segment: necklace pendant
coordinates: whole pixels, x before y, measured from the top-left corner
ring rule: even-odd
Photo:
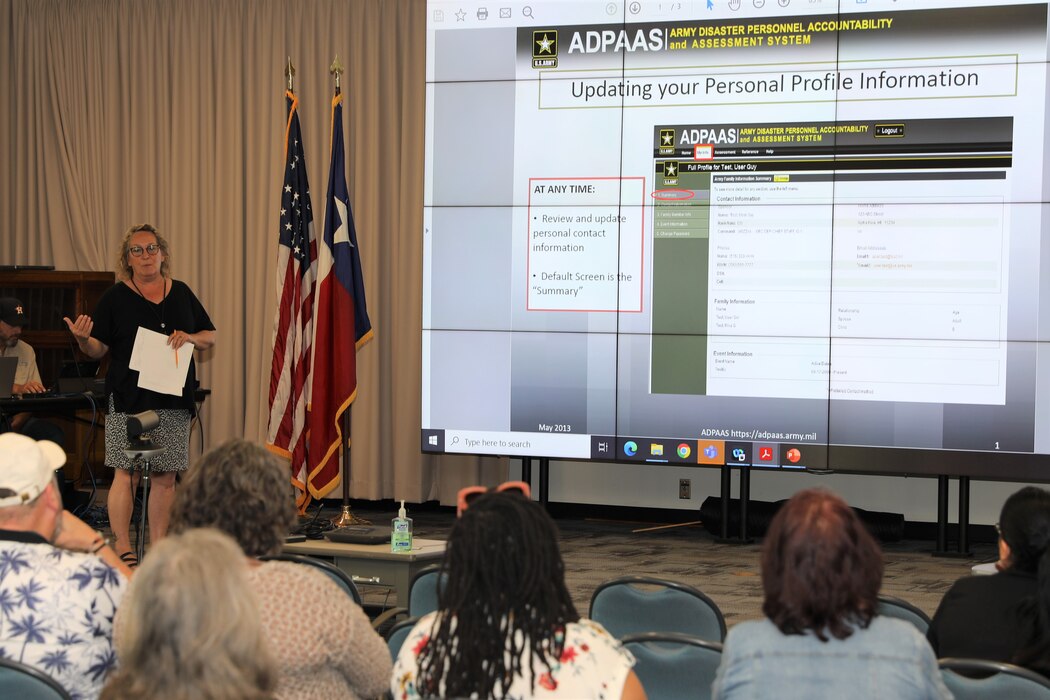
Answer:
[[[161,325],[160,323],[162,329],[164,329],[166,328],[166,324],[162,322]]]

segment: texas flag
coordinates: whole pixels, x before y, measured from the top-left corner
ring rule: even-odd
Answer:
[[[357,396],[356,351],[374,336],[367,313],[359,252],[345,175],[345,158],[342,124],[342,94],[337,94],[332,101],[331,163],[327,191],[323,237],[318,241],[316,298],[314,306],[313,381],[308,409],[309,443],[308,493],[315,498],[324,498],[340,481],[341,417]]]

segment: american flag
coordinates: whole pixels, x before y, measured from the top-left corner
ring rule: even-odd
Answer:
[[[373,335],[366,307],[360,256],[345,175],[345,160],[342,127],[342,95],[337,93],[332,102],[332,151],[325,213],[323,237],[318,246],[317,299],[315,320],[314,373],[309,416],[309,494],[322,499],[340,482],[339,449],[342,437],[340,418],[354,400],[357,392],[356,353]]]
[[[313,310],[317,254],[313,226],[313,219],[300,124],[297,112],[298,98],[289,90],[286,94],[288,109],[286,132],[284,181],[281,195],[277,279],[278,301],[274,324],[273,353],[269,396],[268,449],[291,460],[291,481],[301,493],[298,501],[301,509],[308,503],[307,435],[306,416],[311,373],[311,351],[313,336]]]

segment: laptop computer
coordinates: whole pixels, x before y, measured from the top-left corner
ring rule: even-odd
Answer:
[[[17,357],[0,357],[0,399],[11,398],[15,377],[19,362]]]
[[[352,544],[389,544],[391,536],[390,528],[373,527],[367,526],[353,525],[333,529],[324,533],[325,538],[332,542]]]
[[[60,369],[56,387],[57,393],[66,394],[78,394],[86,392],[92,393],[103,390],[100,384],[103,380],[96,378],[100,365],[100,361],[82,361],[80,362],[65,362]]]

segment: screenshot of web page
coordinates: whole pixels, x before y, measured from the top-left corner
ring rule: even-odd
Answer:
[[[667,325],[676,335],[655,336],[654,391],[680,392],[681,377],[693,375],[692,390],[715,395],[762,396],[960,403],[1005,403],[1007,298],[1005,254],[1008,249],[1012,119],[978,118],[839,122],[657,127],[655,168],[653,306],[654,326]],[[706,312],[691,329],[676,323],[677,309],[706,298]],[[681,278],[685,267],[691,270],[692,288],[663,294],[662,277]]]
[[[427,451],[715,464],[732,459],[809,467],[788,453],[819,446],[1050,454],[1049,311],[1040,302],[1050,291],[1047,233],[1047,3],[990,4],[957,0],[732,3],[715,2],[429,2],[424,170],[422,448]]]

